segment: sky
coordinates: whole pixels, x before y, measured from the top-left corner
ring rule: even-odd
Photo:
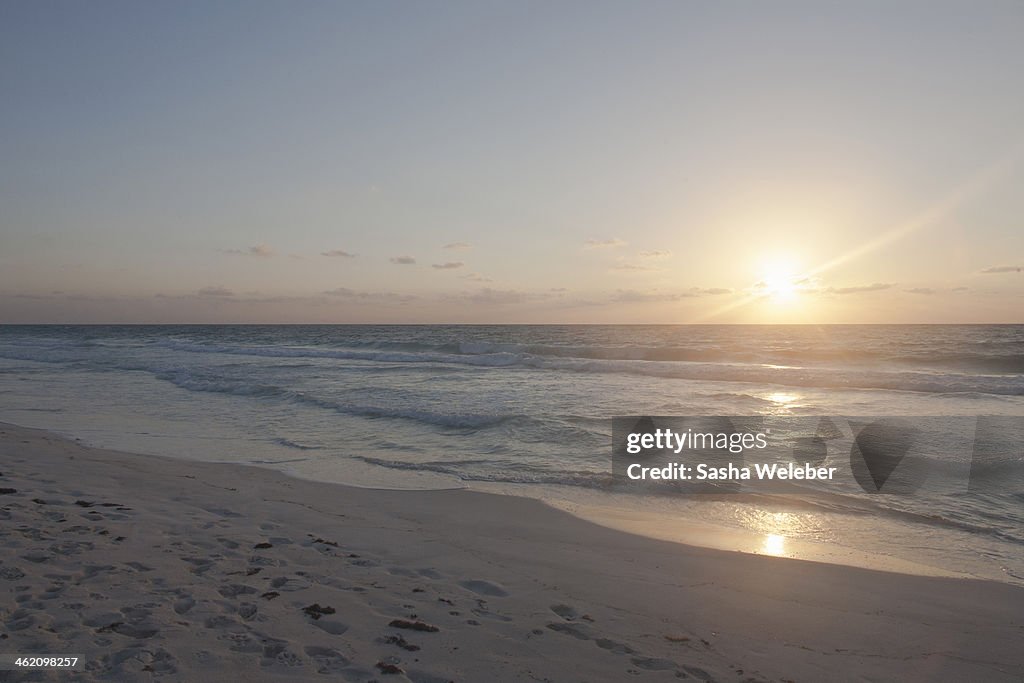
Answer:
[[[1017,2],[625,2],[258,2],[68,2],[1,0],[0,10],[0,323],[841,323],[1024,322],[1024,4]]]

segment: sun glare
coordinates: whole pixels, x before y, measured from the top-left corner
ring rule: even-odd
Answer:
[[[765,261],[761,271],[761,279],[756,285],[762,295],[777,303],[790,303],[796,300],[798,296],[801,278],[792,260],[784,257],[776,257]]]
[[[763,544],[762,551],[766,554],[777,556],[781,556],[785,554],[785,537],[775,534],[770,534],[765,537]]]

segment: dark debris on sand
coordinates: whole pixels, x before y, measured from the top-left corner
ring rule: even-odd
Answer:
[[[422,649],[418,646],[410,643],[401,636],[392,635],[383,638],[383,642],[387,644],[393,644],[407,651],[413,652]]]
[[[399,666],[381,661],[379,661],[375,666],[384,674],[403,674],[404,670],[399,667]]]
[[[123,622],[118,621],[96,629],[96,633],[107,633],[115,631],[119,627],[123,625]]]
[[[333,614],[336,612],[335,608],[328,606],[321,606],[317,603],[303,608],[303,611],[314,620],[318,620],[321,616]]]
[[[394,619],[389,624],[390,627],[425,632],[437,632],[440,630],[437,626],[420,621],[419,620],[413,621],[402,619]]]
[[[318,543],[334,547],[338,547],[338,543],[333,541],[329,541],[319,537],[316,537],[311,543]]]

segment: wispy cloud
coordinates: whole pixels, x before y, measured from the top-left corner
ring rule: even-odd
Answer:
[[[999,265],[997,266],[992,266],[984,269],[980,272],[987,274],[1009,273],[1014,272],[1019,273],[1024,272],[1024,266],[1004,265]]]
[[[51,299],[63,295],[57,291],[49,294],[23,293],[19,293],[8,295],[16,299],[39,300]]]
[[[463,279],[470,281],[485,283],[492,282],[493,280],[484,276],[479,273],[474,272],[459,276]]]
[[[662,258],[666,258],[672,255],[672,252],[668,250],[651,250],[647,251],[642,251],[638,253],[641,258],[657,259]]]
[[[344,250],[337,249],[321,252],[321,255],[328,257],[354,258],[358,255]]]
[[[341,298],[354,301],[370,303],[377,302],[407,303],[416,299],[416,296],[407,294],[401,294],[389,291],[379,292],[360,290],[356,290],[344,287],[333,289],[322,292],[328,296]]]
[[[197,295],[203,297],[231,297],[236,294],[231,290],[222,286],[207,286],[198,290]]]
[[[626,261],[614,264],[610,268],[610,270],[624,272],[643,272],[658,271],[663,270],[663,268],[648,264],[642,263],[624,262]]]
[[[452,243],[446,244],[441,248],[451,250],[464,250],[471,249],[472,245],[468,243],[464,242],[454,242]]]
[[[30,293],[0,294],[0,297],[7,297],[15,299],[36,300],[81,301],[96,302],[131,301],[133,297],[95,295],[69,293],[56,291],[49,293]]]
[[[403,265],[411,265],[416,264],[416,260],[414,257],[403,255],[403,256],[390,257],[390,262],[394,264]]]
[[[521,304],[549,298],[550,294],[531,292],[519,290],[503,290],[488,288],[483,288],[477,291],[463,294],[461,298],[476,304],[482,304],[491,306]]]
[[[627,303],[672,302],[706,296],[717,296],[732,293],[733,290],[726,288],[706,288],[694,287],[689,289],[680,291],[646,290],[647,291],[618,289],[610,299],[615,302]]]
[[[221,250],[225,253],[235,255],[241,255],[259,257],[271,257],[276,253],[272,248],[265,244],[261,243],[244,249],[231,249]]]
[[[599,240],[593,239],[587,240],[584,244],[584,248],[589,249],[599,249],[616,248],[626,246],[627,242],[617,238],[613,238],[609,239]]]
[[[916,287],[903,290],[908,293],[928,296],[949,293],[958,293],[967,291],[970,289],[965,286],[960,286],[947,289],[924,287]]]
[[[447,262],[440,264],[433,264],[432,268],[440,270],[449,270],[461,268],[464,266],[464,262]]]
[[[618,290],[611,298],[612,302],[631,303],[666,302],[677,301],[687,298],[694,298],[695,294],[680,292],[646,291],[630,290]]]
[[[844,295],[871,292],[892,289],[896,285],[893,283],[873,283],[866,285],[860,285],[836,288],[831,286],[820,291],[824,292],[822,293]]]

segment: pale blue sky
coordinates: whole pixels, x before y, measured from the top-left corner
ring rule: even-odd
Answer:
[[[1024,286],[1024,128],[1024,3],[412,2],[5,2],[0,12],[0,322],[275,322],[435,322],[1022,321]],[[355,257],[322,255],[337,249]]]

